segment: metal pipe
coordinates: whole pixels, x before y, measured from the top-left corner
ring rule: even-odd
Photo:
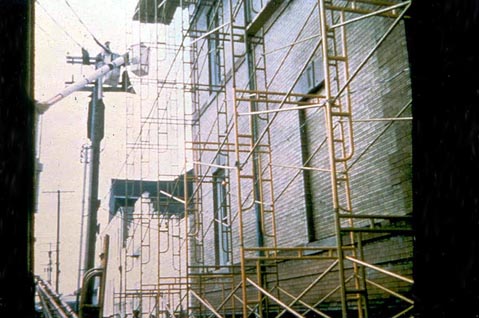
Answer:
[[[302,75],[308,66],[311,60],[315,54],[317,49],[320,47],[323,41],[323,38],[320,39],[308,57],[303,64],[295,79],[293,83],[278,106],[278,109],[282,108],[295,87],[301,78]],[[252,147],[253,150],[257,148],[260,142],[267,132],[273,123],[278,113],[276,112],[261,133],[257,139],[256,143]],[[250,151],[246,157],[245,161],[249,159],[253,151]]]
[[[246,266],[244,244],[244,239],[243,214],[241,198],[242,198],[241,179],[241,169],[239,163],[236,167],[237,196],[238,212],[239,219],[238,226],[238,233],[239,237],[240,249],[241,281],[242,282],[241,287],[242,298],[243,300],[242,307],[243,317],[248,317],[247,297],[246,278]],[[239,142],[239,117],[235,108],[234,111],[234,133],[235,143],[238,144]],[[236,93],[234,85],[233,88],[233,105],[236,105]],[[240,156],[238,147],[235,148],[235,154],[238,161]],[[233,2],[230,0],[230,6]]]
[[[202,165],[211,167],[215,167],[225,169],[236,169],[236,167],[234,166],[219,165],[215,164],[208,163],[196,161],[191,162],[196,165]]]
[[[317,314],[323,317],[328,318],[332,318],[332,317],[318,310],[312,306],[303,301],[297,297],[296,297],[285,290],[277,286],[277,289],[289,297],[295,299],[294,302],[298,302],[305,307]],[[279,315],[275,317],[276,318],[280,317],[279,316]],[[285,310],[282,312],[286,312]]]
[[[258,285],[253,281],[251,279],[247,278],[247,281],[256,288],[264,294],[273,300],[277,303],[295,316],[299,318],[304,318],[302,315],[287,305],[273,295],[263,288]]]
[[[347,152],[346,142],[342,142],[343,152],[343,161],[351,159],[355,152],[355,147],[352,119],[352,104],[350,87],[348,86],[346,89],[346,93],[347,113],[349,113],[349,116],[345,117],[349,120],[346,123],[340,122],[341,135],[346,139],[344,136],[344,125],[346,125],[349,132],[347,138],[349,141],[349,152]],[[346,32],[346,27],[342,26],[340,29],[341,41],[342,53],[345,57],[343,69],[343,78],[349,78],[349,56],[347,43]],[[340,20],[344,22],[344,12],[340,12]],[[347,197],[348,205],[351,206],[351,199],[348,193]]]
[[[217,309],[220,310],[225,305],[226,305],[229,300],[234,296],[235,296],[236,291],[241,287],[241,282],[235,286],[222,301],[220,304],[219,304]]]
[[[279,195],[276,196],[275,200],[278,201],[280,197],[284,194],[289,187],[300,174],[301,174],[302,170],[298,170],[296,173],[290,180],[279,194]],[[319,145],[309,156],[304,162],[303,164],[308,164],[312,159],[321,149],[326,142],[328,138],[324,138]]]
[[[77,318],[76,314],[72,310],[68,304],[64,301],[58,295],[54,293],[51,286],[46,282],[38,276],[35,277],[37,284],[36,286],[38,290],[44,294],[48,298],[49,302],[53,305],[60,315],[70,318]]]
[[[214,308],[210,303],[203,299],[191,289],[190,292],[194,297],[206,307],[218,318],[223,318]]]
[[[334,288],[333,289],[314,304],[313,307],[317,307],[318,306],[335,293],[341,288],[341,285],[339,285]],[[351,276],[346,279],[346,283],[348,283],[353,277]],[[302,314],[306,315],[310,310],[308,309]]]
[[[53,318],[51,313],[50,312],[47,307],[47,304],[44,298],[40,293],[42,293],[38,291],[39,297],[41,302],[44,315],[48,316],[45,318]]]
[[[265,54],[267,55],[293,46],[309,40],[316,39],[314,38],[320,37],[320,34],[316,34],[311,36],[310,36],[297,41],[291,42],[290,44],[280,47],[277,48],[270,51],[267,51]]]
[[[402,117],[398,118],[376,118],[364,119],[352,120],[352,122],[373,122],[392,121],[410,121],[414,118],[410,117]]]
[[[226,26],[231,24],[231,22],[227,22],[207,32],[201,36],[192,41],[191,41],[189,45],[185,45],[185,47],[188,46],[190,46],[202,39],[216,32]]]
[[[390,294],[410,304],[414,304],[414,302],[413,300],[402,295],[398,293],[375,282],[370,280],[366,280],[367,282],[368,283]]]
[[[327,103],[325,118],[327,130],[327,139],[329,151],[329,160],[331,172],[331,181],[332,197],[335,221],[335,234],[338,251],[338,259],[340,287],[341,307],[342,317],[347,318],[347,301],[345,289],[346,287],[344,265],[344,256],[342,250],[342,238],[340,228],[340,221],[337,216],[339,207],[339,199],[336,178],[337,178],[335,154],[334,133],[334,125],[332,111],[332,105],[333,105],[331,84],[329,80],[331,79],[328,55],[328,42],[327,34],[328,28],[325,4],[324,0],[318,0],[318,3],[321,38],[325,40],[322,46],[324,81],[324,87]]]
[[[400,312],[394,316],[390,318],[397,318],[401,317],[406,313],[414,308],[414,305],[413,305],[409,307]]]
[[[392,121],[387,124],[386,124],[384,128],[362,152],[357,157],[349,166],[347,169],[348,173],[352,168],[379,139],[392,125],[394,122]],[[409,100],[401,109],[398,113],[397,116],[399,116],[412,104],[412,100]]]
[[[60,317],[61,318],[69,318],[51,295],[44,290],[40,288],[39,287],[39,292],[47,299],[49,304],[53,307],[56,312]]]
[[[290,303],[289,302],[289,306],[294,306],[295,302],[299,300],[307,293],[321,280],[338,264],[338,260],[336,260],[320,275],[305,289]],[[286,311],[287,310],[284,310],[276,316],[276,318],[280,318]],[[312,310],[314,309],[309,308]]]
[[[320,104],[315,104],[304,106],[299,106],[288,108],[283,108],[271,110],[255,111],[238,113],[239,116],[252,115],[265,114],[282,112],[289,111],[295,111],[303,109],[317,108],[321,108],[325,106],[325,102]]]
[[[93,268],[89,270],[85,273],[85,274],[82,281],[82,286],[87,286],[91,283],[93,283],[89,281],[94,277],[96,276],[100,276],[104,273],[102,268]],[[89,292],[88,288],[82,288],[81,293],[79,308],[79,318],[86,318],[83,314],[83,307],[85,307],[85,303],[88,299],[87,298]]]
[[[342,88],[338,92],[331,102],[335,102],[349,85],[351,82],[366,64],[376,51],[381,45],[402,19],[411,4],[410,1],[407,6],[404,10],[396,19],[386,31],[376,44],[370,51],[363,60],[352,73],[352,74],[346,81]]]
[[[373,265],[359,260],[349,256],[344,257],[351,261],[372,269],[387,275],[398,279],[408,283],[413,284],[414,282],[413,280],[402,276]]]
[[[272,167],[278,167],[294,169],[306,170],[319,171],[325,172],[329,172],[331,171],[330,169],[318,168],[302,166],[295,166],[285,165],[275,164],[271,164]]]
[[[185,200],[179,198],[173,195],[162,190],[159,191],[159,192],[164,195],[170,198],[183,204],[185,204]]]
[[[401,3],[395,5],[369,13],[370,14],[365,14],[359,17],[355,18],[339,23],[330,26],[330,30],[335,28],[344,26],[350,23],[356,22],[360,20],[384,13],[409,4],[411,2],[409,1]]]

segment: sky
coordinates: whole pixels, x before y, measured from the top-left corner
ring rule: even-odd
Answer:
[[[84,163],[82,161],[82,146],[88,144],[87,134],[87,106],[89,101],[88,92],[76,92],[53,106],[40,117],[38,150],[43,169],[40,175],[38,207],[38,211],[35,216],[35,273],[48,280],[46,269],[49,262],[49,249],[53,250],[51,261],[53,265],[52,283],[54,286],[57,210],[57,190],[63,191],[60,198],[60,293],[69,294],[76,290],[82,213]],[[64,88],[66,81],[77,80],[94,70],[93,66],[72,65],[66,63],[66,55],[81,56],[81,47],[87,49],[92,57],[102,50],[93,39],[92,34],[101,42],[110,41],[113,52],[124,53],[129,45],[134,44],[138,23],[131,21],[137,0],[37,0],[36,4],[35,25],[35,100],[40,101],[48,100]],[[123,176],[122,167],[125,156],[125,102],[126,98],[124,93],[105,93],[106,117],[105,137],[102,142],[99,195],[102,205],[98,213],[99,222],[104,225],[107,219],[108,190],[111,178]]]

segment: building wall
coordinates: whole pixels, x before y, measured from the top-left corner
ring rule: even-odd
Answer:
[[[271,134],[264,142],[270,144],[272,156],[276,221],[276,235],[278,246],[302,246],[335,245],[334,216],[332,205],[330,176],[328,172],[315,171],[310,174],[313,236],[308,236],[304,174],[295,169],[280,167],[276,165],[301,166],[303,162],[301,147],[301,129],[307,141],[306,148],[311,156],[310,167],[329,169],[324,112],[321,108],[302,111],[279,112],[270,128]],[[354,122],[353,131],[355,154],[350,174],[352,203],[355,214],[406,215],[411,214],[411,121],[396,121],[382,134],[389,121]],[[398,116],[410,116],[410,108],[400,113],[411,97],[407,55],[403,24],[400,24],[373,55],[351,85],[353,119],[387,118]],[[318,36],[288,47],[284,45],[319,34],[317,1],[284,1],[265,24],[264,42],[266,54],[266,84],[259,84],[257,88],[287,93],[301,75],[301,67],[309,62],[308,58],[318,40]],[[196,117],[198,121],[193,133],[200,141],[222,141],[217,121],[228,121],[221,127],[229,127],[234,111],[231,74],[232,62],[231,45],[226,40],[223,44],[225,60],[225,75],[224,89],[215,96],[214,92],[200,92]],[[411,276],[412,240],[399,236],[365,235],[365,258],[374,264],[380,264],[405,276]],[[391,22],[381,17],[372,17],[347,26],[350,69],[355,70],[385,31]],[[279,265],[280,281],[298,294],[311,278],[318,275],[327,266],[313,261],[286,261]],[[204,182],[201,200],[204,229],[204,265],[214,265],[214,232],[205,228],[213,222],[213,198],[210,184]],[[230,169],[230,205],[233,218],[232,231],[233,260],[236,265],[239,260],[238,210],[237,185],[234,169]],[[254,210],[248,209],[243,216],[245,246],[257,246]],[[248,77],[247,65],[243,62],[236,65],[236,88],[246,88]],[[242,188],[245,205],[251,201],[252,182],[244,181]],[[215,163],[215,154],[211,152],[196,153],[201,162]],[[248,132],[249,118],[241,117],[239,123],[240,131]],[[228,115],[221,117],[216,106],[224,104],[226,98]],[[224,21],[229,21],[229,1],[223,1]],[[224,163],[229,166],[235,166],[235,156],[231,152]],[[378,290],[372,289],[369,296],[373,299],[386,296]],[[207,65],[207,56],[201,53],[197,56],[199,65]],[[199,76],[199,82],[208,83],[207,67]],[[235,55],[245,51],[245,46],[235,42]],[[198,28],[206,28],[204,15],[199,16]],[[299,83],[292,92],[308,93]],[[203,168],[202,173],[210,177],[214,168]],[[408,288],[391,281],[389,285],[403,290]],[[318,287],[323,292],[331,288],[331,283]],[[322,61],[319,49],[311,58]],[[258,82],[264,83],[264,75],[257,71]],[[265,168],[270,159],[263,155],[261,160]],[[332,271],[331,281],[337,281],[337,272]],[[246,174],[251,165],[245,165],[241,173]],[[279,103],[259,106],[278,108]],[[248,106],[242,103],[239,111],[246,111]],[[322,87],[318,86],[315,94],[323,94]],[[259,120],[259,126],[264,128],[267,122]],[[270,189],[265,189],[266,197],[271,198]],[[206,40],[197,42],[198,47],[206,44]],[[256,55],[260,56],[260,47],[256,47]],[[233,142],[232,133],[226,141]],[[311,292],[309,297],[313,300],[315,293]],[[271,240],[266,239],[266,244],[272,244]],[[367,225],[359,221],[358,226]],[[273,115],[264,115],[271,119]]]
[[[144,196],[137,200],[132,214],[128,216],[119,211],[110,222],[104,233],[110,236],[110,243],[105,292],[105,302],[104,313],[106,317],[116,314],[132,314],[134,310],[138,310],[145,316],[152,314],[158,316],[167,312],[179,312],[186,306],[180,302],[184,295],[185,285],[183,279],[186,275],[186,250],[181,250],[181,244],[185,231],[185,221],[177,217],[160,215],[154,210],[150,198]],[[128,223],[125,228],[125,219]]]

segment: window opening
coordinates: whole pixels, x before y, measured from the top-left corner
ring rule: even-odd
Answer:
[[[220,66],[221,64],[219,36],[219,32],[215,31],[210,34],[208,38],[208,53],[209,75],[209,82],[211,86],[212,91],[216,90],[221,81],[221,70]],[[208,29],[211,30],[217,29],[219,25],[219,21],[218,6],[213,6],[207,15],[207,19]]]
[[[229,237],[230,227],[228,214],[227,197],[226,178],[224,169],[218,169],[213,175],[214,209],[214,220],[215,242],[216,266],[222,266],[230,263],[229,254]]]

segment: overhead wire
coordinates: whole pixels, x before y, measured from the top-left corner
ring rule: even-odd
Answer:
[[[43,28],[42,29],[41,25],[36,22],[35,23],[35,27],[36,27],[40,30],[47,36],[48,36],[50,40],[55,41],[54,37],[48,32]]]
[[[63,31],[66,36],[72,40],[75,44],[81,48],[83,48],[83,47],[79,42],[75,40],[71,34],[67,32],[63,26],[54,18],[38,0],[35,0],[35,1],[43,10],[58,27]]]
[[[68,1],[69,0],[65,0],[66,5],[67,5],[78,20],[90,35],[97,44],[105,50],[105,51],[110,52],[110,50],[102,44],[89,28],[86,24],[77,13]],[[81,48],[83,48],[83,46],[72,37],[48,12],[42,5],[38,0],[35,0],[51,19],[64,31],[67,36],[71,39]],[[126,161],[125,161],[120,169],[119,173],[122,171],[126,163]],[[141,131],[140,130],[140,134],[135,142],[136,143],[141,135]],[[152,103],[154,104],[158,101],[156,100]],[[46,34],[47,32],[42,29]]]
[[[74,39],[72,35],[68,32],[66,30],[48,11],[38,0],[36,0],[36,2],[42,9],[49,18],[61,29],[68,38],[72,40],[75,44],[81,48],[82,48],[82,46],[79,42]],[[39,121],[39,135],[37,143],[38,150],[37,151],[37,157],[40,158],[41,156],[42,143],[43,127],[43,116],[40,116]],[[54,41],[54,37],[42,27],[39,23],[35,23],[35,26],[42,31],[53,41]]]
[[[111,53],[110,49],[109,49],[101,43],[93,33],[83,21],[79,15],[76,12],[67,0],[65,0],[66,5],[69,7],[72,12],[77,18],[78,20],[92,37],[95,42],[107,52]]]

